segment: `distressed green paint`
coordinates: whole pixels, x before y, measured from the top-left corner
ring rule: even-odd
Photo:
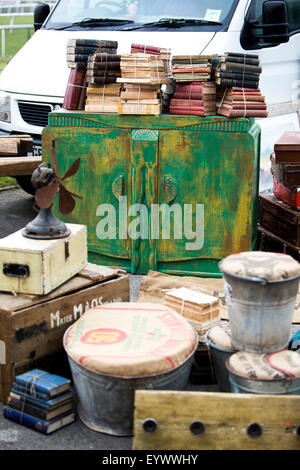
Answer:
[[[163,115],[158,117],[144,116],[121,116],[110,114],[96,114],[62,111],[49,114],[49,126],[43,131],[43,155],[45,160],[50,161],[51,139],[57,139],[57,158],[61,175],[65,172],[76,158],[81,157],[80,169],[67,185],[70,190],[82,195],[84,200],[78,200],[74,212],[66,217],[61,217],[56,200],[53,211],[66,222],[81,223],[88,225],[89,259],[94,262],[143,274],[153,269],[173,274],[190,274],[206,276],[221,276],[217,265],[220,259],[234,252],[253,249],[256,241],[260,143],[260,129],[252,119],[229,119],[222,117],[205,118]],[[119,197],[128,196],[128,207],[132,204],[144,204],[149,210],[148,231],[150,227],[151,204],[181,204],[193,204],[194,216],[196,204],[204,204],[205,210],[204,245],[202,250],[186,250],[186,238],[175,240],[163,240],[160,226],[159,240],[118,240],[119,226],[117,222],[117,239],[99,240],[96,233],[97,224],[101,219],[95,215],[99,204],[113,204],[119,217]],[[133,218],[127,218],[128,226]]]
[[[151,237],[151,206],[158,203],[158,132],[146,132],[139,134],[135,131],[132,132],[132,148],[131,152],[132,178],[132,204],[141,204],[147,208],[147,214],[145,222],[147,226],[147,238],[143,239],[132,239],[131,244],[131,272],[143,274],[150,269],[157,270],[157,241]]]

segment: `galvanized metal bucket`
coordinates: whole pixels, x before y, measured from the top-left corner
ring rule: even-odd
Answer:
[[[194,354],[198,346],[198,337],[195,331],[196,344],[194,349],[187,359],[179,366],[171,370],[164,373],[142,377],[119,377],[106,375],[87,368],[83,366],[69,355],[66,347],[66,339],[72,326],[65,333],[63,342],[65,350],[67,354],[73,378],[74,385],[79,402],[78,407],[79,417],[86,426],[95,431],[117,436],[133,436],[133,428],[134,396],[136,389],[157,390],[183,390],[186,388],[191,370]]]
[[[235,349],[256,353],[268,353],[286,349],[289,343],[291,327],[296,298],[298,290],[298,286],[300,275],[295,277],[277,281],[270,281],[262,279],[243,277],[223,271],[225,281],[224,286],[225,296],[231,325],[232,337],[232,344]]]
[[[265,381],[252,379],[241,377],[228,370],[229,376],[229,380],[232,393],[240,393],[265,394],[280,395],[285,394],[300,395],[300,378],[287,378],[283,380],[277,380]]]
[[[230,356],[238,351],[230,349],[223,348],[210,341],[208,337],[210,330],[206,334],[205,341],[208,345],[212,364],[214,369],[215,374],[219,390],[222,392],[230,392],[231,390],[228,371],[226,366],[226,362],[230,357]]]

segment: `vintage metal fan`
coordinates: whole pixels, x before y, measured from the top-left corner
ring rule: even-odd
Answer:
[[[31,180],[33,186],[36,190],[35,199],[36,204],[40,209],[37,217],[25,227],[23,234],[25,237],[37,239],[49,239],[64,238],[70,235],[70,231],[63,222],[56,218],[52,212],[52,204],[57,191],[59,192],[59,210],[64,215],[70,214],[74,209],[76,203],[75,198],[83,198],[73,193],[65,187],[63,183],[68,179],[77,173],[80,165],[80,159],[75,160],[63,177],[60,177],[57,163],[55,145],[55,140],[52,141],[51,156],[52,166],[42,164],[33,172]]]

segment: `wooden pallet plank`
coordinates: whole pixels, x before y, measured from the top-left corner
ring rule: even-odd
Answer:
[[[34,156],[30,157],[26,156],[22,156],[20,157],[0,157],[0,177],[5,176],[31,175],[33,171],[37,168],[38,165],[42,163],[42,156]]]
[[[300,416],[300,396],[284,395],[267,395],[197,392],[155,391],[136,391],[135,399],[134,433],[133,450],[274,450],[300,450],[300,438],[299,434]],[[262,436],[254,438],[249,436],[246,430],[251,423],[258,423],[262,428]],[[204,434],[196,436],[190,430],[191,422],[200,421],[206,426]],[[150,418],[156,420],[158,427],[154,433],[148,433],[143,430],[143,422]]]

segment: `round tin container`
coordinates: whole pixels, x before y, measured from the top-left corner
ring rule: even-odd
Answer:
[[[226,364],[229,374],[229,379],[232,393],[239,393],[270,394],[274,395],[281,394],[289,394],[300,395],[300,355],[294,352],[285,350],[270,354],[257,354],[242,352],[235,353],[227,360]]]
[[[232,331],[232,344],[235,349],[258,353],[268,353],[288,348],[292,320],[298,288],[300,273],[300,264],[288,255],[260,252],[250,252],[230,256],[219,264],[225,280],[224,289]]]
[[[64,345],[72,373],[74,385],[79,401],[78,410],[80,418],[88,427],[96,431],[118,436],[129,436],[133,434],[134,393],[136,389],[184,390],[187,385],[195,352],[198,346],[198,338],[196,332],[183,317],[164,305],[135,303],[113,303],[91,310],[85,314],[64,333]]]
[[[236,352],[232,345],[231,338],[231,329],[229,324],[227,325],[220,325],[213,328],[208,331],[205,338],[205,341],[208,345],[212,363],[214,370],[218,386],[221,392],[230,392],[231,390],[226,362],[230,357],[230,356]]]

